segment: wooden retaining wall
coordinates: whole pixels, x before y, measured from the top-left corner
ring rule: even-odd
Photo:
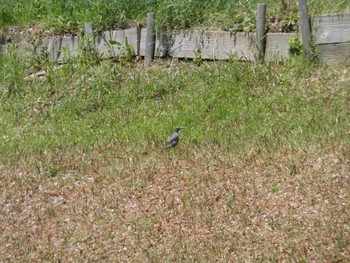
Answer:
[[[168,56],[180,58],[199,58],[217,60],[225,60],[234,58],[239,60],[252,61],[256,59],[256,52],[255,33],[217,31],[183,30],[181,31],[175,31],[165,37],[156,36],[155,51],[155,56],[158,57]],[[327,15],[319,15],[312,18],[312,26],[314,33],[314,41],[317,46],[321,60],[328,63],[343,63],[350,64],[350,14],[331,14]],[[110,41],[116,41],[125,46],[128,42],[132,47],[135,56],[145,56],[146,38],[146,29],[134,28],[124,30],[106,31],[99,35],[94,35],[93,45],[104,58],[117,56],[123,54],[126,50],[110,44]],[[61,61],[66,54],[73,55],[77,55],[81,51],[82,36],[61,36],[44,39],[39,43],[35,44],[21,43],[17,44],[19,49],[28,54],[40,53],[43,49],[48,53],[49,59]],[[267,33],[266,36],[265,60],[267,61],[287,59],[289,57],[288,40],[296,34],[294,33]],[[6,50],[4,46],[1,49]]]
[[[162,39],[157,39],[156,44],[156,56],[162,56],[167,55],[180,58],[196,58],[200,57],[204,59],[219,60],[225,60],[231,57],[236,59],[249,61],[254,60],[255,44],[255,37],[252,33],[236,32],[235,33],[224,31],[194,31],[185,30],[174,32],[164,40]]]
[[[220,60],[235,59],[246,61],[254,61],[255,57],[255,33],[216,31],[196,31],[184,30],[171,33],[171,37],[167,37],[166,41],[159,38],[156,39],[155,52],[155,57],[161,57],[168,56],[180,58],[195,58],[200,57],[204,59]],[[140,40],[138,40],[136,28],[124,30],[106,31],[99,35],[95,35],[94,40],[94,46],[103,58],[114,57],[124,54],[125,48],[118,49],[115,45],[111,45],[109,41],[116,41],[125,46],[127,41],[132,47],[134,55],[145,56],[146,36],[146,30],[142,28]],[[43,50],[47,52],[50,60],[62,61],[65,55],[69,55],[73,56],[78,55],[81,45],[82,36],[60,36],[42,40],[42,43],[35,45],[24,42],[16,44],[16,47],[22,52],[28,55],[38,54]],[[265,58],[267,61],[276,60],[282,60],[289,57],[288,44],[288,39],[295,35],[294,33],[268,33],[266,37],[266,53]],[[2,50],[6,51],[6,46],[1,46]]]
[[[343,63],[350,64],[350,14],[333,14],[319,15],[314,17],[312,23],[314,30],[314,40],[317,45],[321,59],[329,63]]]

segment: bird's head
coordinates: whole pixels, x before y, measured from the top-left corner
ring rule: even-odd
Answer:
[[[174,132],[178,132],[177,133],[182,129],[184,129],[180,127],[176,127],[174,130]]]

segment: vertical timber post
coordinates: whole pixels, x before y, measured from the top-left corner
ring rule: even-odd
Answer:
[[[257,14],[256,31],[256,42],[255,61],[259,61],[263,60],[264,56],[265,40],[265,36],[266,32],[265,31],[266,11],[266,5],[265,3],[262,3],[258,4]]]
[[[85,37],[86,37],[88,42],[89,50],[92,50],[93,44],[93,32],[92,23],[88,22],[89,23],[85,23],[84,26]]]
[[[145,59],[144,63],[147,67],[148,66],[154,57],[155,47],[155,31],[154,12],[153,14],[152,12],[147,14],[147,29],[146,40]]]
[[[311,36],[311,32],[310,19],[308,13],[308,9],[307,0],[298,0],[299,6],[299,14],[300,18],[299,21],[299,25],[301,33],[301,38],[304,51],[307,56],[310,56],[311,52],[311,46],[310,42]]]
[[[142,28],[140,23],[138,23],[137,26],[137,43],[136,58],[138,60],[140,56],[140,52],[141,40],[141,30]]]

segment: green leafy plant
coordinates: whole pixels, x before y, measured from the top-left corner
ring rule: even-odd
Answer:
[[[2,78],[1,76],[2,81],[1,81],[5,89],[8,96],[20,95],[24,90],[24,76],[27,65],[27,59],[19,52],[17,50],[15,45],[6,45],[6,49],[2,52],[6,54],[0,54],[0,60],[2,61],[1,72]]]
[[[298,27],[298,22],[297,24],[298,18],[298,12],[292,12],[292,11],[285,15],[284,15],[281,21],[281,28],[283,32],[293,32],[297,31]]]
[[[116,58],[121,62],[130,63],[134,62],[134,56],[135,58],[133,47],[128,41],[128,40],[127,36],[125,39],[125,43],[124,45],[119,42],[114,40],[110,40],[109,43],[112,48],[114,46],[123,51],[123,53]]]
[[[138,23],[145,24],[146,12],[155,12],[157,21],[156,25],[159,31],[165,32],[171,29],[206,28],[221,28],[232,31],[237,30],[252,31],[255,27],[256,6],[259,2],[258,0],[246,1],[248,0],[216,1],[204,0],[200,1],[180,0],[167,1],[153,0],[146,1],[128,0],[111,0],[86,1],[82,0],[72,1],[57,0],[43,1],[9,0],[3,2],[0,12],[0,28],[6,28],[10,26],[17,26],[22,27],[30,24],[34,27],[38,26],[45,30],[49,29],[58,34],[69,33],[77,33],[85,22],[92,22],[96,30],[100,32],[108,29],[112,29],[132,27]],[[269,17],[282,17],[283,28],[287,31],[295,29],[296,4],[291,1],[280,1],[268,2]],[[343,12],[350,9],[349,1],[342,0],[326,3],[320,0],[308,0],[310,14]]]
[[[193,60],[197,65],[201,65],[203,61],[202,58],[202,53],[200,49],[196,49],[198,50],[194,50],[193,53],[195,57]]]
[[[304,53],[304,51],[303,46],[297,34],[289,39],[288,46],[289,44],[289,51],[292,56],[305,54]],[[308,54],[310,60],[315,61],[319,60],[318,59],[318,54],[317,45],[313,42],[315,41],[311,41],[311,48],[309,56]]]
[[[78,57],[80,62],[87,65],[92,64],[98,64],[101,62],[102,58],[102,54],[99,54],[97,49],[94,46],[94,36],[92,35],[88,35],[83,37],[79,43],[79,50],[80,52]]]
[[[298,36],[296,35],[289,39],[288,44],[289,51],[291,55],[300,55],[302,53],[303,47],[301,42]]]

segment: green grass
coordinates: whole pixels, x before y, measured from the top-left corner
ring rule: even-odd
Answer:
[[[104,61],[97,65],[91,65],[84,61],[66,64],[59,67],[49,63],[43,66],[48,71],[45,80],[36,79],[24,80],[24,76],[33,70],[33,65],[15,52],[12,57],[2,57],[1,76],[1,123],[2,129],[0,136],[4,139],[0,146],[0,151],[7,159],[37,154],[44,148],[48,151],[74,151],[77,147],[86,150],[115,141],[123,147],[153,151],[159,149],[165,139],[164,134],[170,132],[174,126],[184,126],[186,135],[183,143],[185,147],[214,145],[228,152],[238,149],[260,148],[279,151],[313,143],[341,143],[346,141],[349,124],[348,92],[344,87],[347,78],[336,80],[337,71],[329,67],[319,66],[295,57],[282,66],[277,64],[259,65],[232,62],[212,63],[208,62],[199,67],[189,63],[180,63],[165,69],[137,69],[125,67],[110,61]]]
[[[26,58],[10,45],[8,54],[0,54],[0,223],[0,261],[21,262],[213,262],[346,262],[350,257],[350,237],[349,224],[350,204],[349,172],[350,158],[350,75],[349,68],[343,65],[325,65],[307,60],[302,56],[293,56],[287,61],[256,64],[232,61],[194,63],[190,61],[156,61],[152,67],[145,68],[127,56],[108,60],[100,60],[96,54],[84,52],[60,65],[38,57]],[[251,30],[254,26],[256,1],[114,1],[104,5],[103,1],[21,1],[3,3],[0,10],[0,27],[29,25],[58,32],[75,32],[81,29],[84,22],[92,21],[96,30],[133,26],[138,22],[144,23],[147,11],[156,11],[158,30],[202,27]],[[285,8],[280,1],[268,3],[269,17],[282,16],[282,27],[295,26],[296,2]],[[311,13],[324,13],[349,10],[348,0],[329,4],[309,0]],[[175,126],[184,127],[179,145],[175,149],[161,150]],[[33,77],[33,72],[46,71],[43,76]]]
[[[85,54],[60,65],[35,59],[27,59],[13,49],[8,56],[0,55],[0,182],[0,260],[21,262],[40,261],[187,262],[227,261],[272,262],[317,262],[346,261],[350,256],[349,244],[350,236],[348,219],[350,204],[349,176],[350,148],[349,68],[345,66],[328,66],[308,61],[301,57],[294,57],[283,63],[256,64],[233,61],[203,63],[199,66],[189,61],[160,61],[149,69],[124,59],[97,61]],[[180,144],[167,152],[161,150],[175,126],[182,126]],[[46,76],[33,78],[29,76],[39,70],[46,70]]]
[[[40,28],[53,30],[55,32],[76,32],[83,29],[84,22],[92,22],[95,30],[99,31],[107,29],[122,28],[134,26],[138,23],[145,24],[147,12],[155,12],[157,20],[158,29],[163,30],[175,28],[221,28],[231,30],[251,30],[255,28],[255,16],[257,3],[262,1],[228,1],[224,0],[210,1],[179,1],[164,1],[156,0],[144,1],[128,0],[108,1],[104,0],[94,1],[81,0],[77,1],[49,0],[32,0],[28,1],[20,0],[11,0],[2,3],[0,11],[0,28],[4,29],[10,26],[22,26],[35,25]],[[285,30],[294,28],[297,17],[297,1],[266,1],[268,8],[268,16],[282,18],[280,27]],[[327,3],[319,0],[309,0],[310,14],[339,12],[350,11],[350,3],[345,0],[340,0]]]

